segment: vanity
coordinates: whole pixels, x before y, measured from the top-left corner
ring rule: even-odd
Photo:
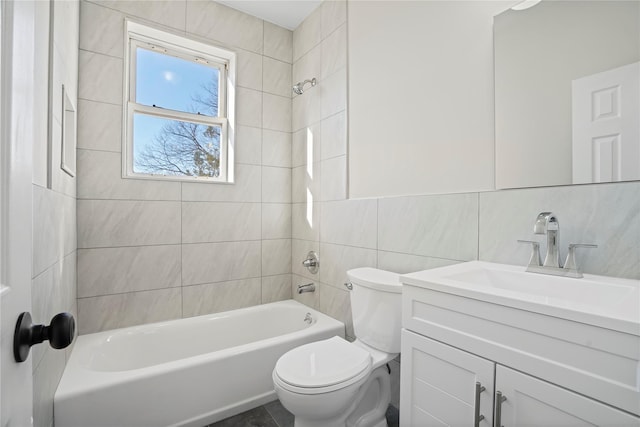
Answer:
[[[402,426],[538,426],[561,425],[640,426],[640,281],[588,275],[578,279],[525,272],[525,267],[474,261],[403,275],[403,313],[400,422]]]

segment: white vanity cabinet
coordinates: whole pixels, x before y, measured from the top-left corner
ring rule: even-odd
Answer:
[[[613,426],[640,427],[640,325],[633,324],[613,330],[607,323],[589,323],[573,315],[563,318],[562,312],[542,313],[511,305],[507,299],[499,301],[483,300],[475,294],[462,295],[424,280],[420,273],[403,276],[403,312],[400,425],[421,427],[438,426],[518,427],[523,426]],[[498,406],[497,397],[501,395],[507,398]]]

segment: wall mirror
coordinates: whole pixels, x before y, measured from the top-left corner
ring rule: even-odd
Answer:
[[[640,1],[560,1],[544,0],[525,10],[508,10],[494,17],[496,188],[515,188],[633,180],[640,179],[640,18]]]

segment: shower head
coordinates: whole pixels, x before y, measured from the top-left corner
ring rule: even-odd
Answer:
[[[301,82],[296,83],[292,88],[293,92],[299,95],[303,94],[304,90],[304,85],[310,82],[312,87],[316,85],[317,81],[316,78],[311,78],[313,79],[308,79]]]

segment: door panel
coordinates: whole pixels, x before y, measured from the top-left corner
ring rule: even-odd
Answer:
[[[32,424],[32,373],[31,358],[20,364],[15,362],[13,354],[13,336],[18,315],[24,311],[30,311],[31,306],[32,188],[32,150],[34,134],[34,78],[35,14],[36,1],[2,1],[2,49],[0,53],[1,94],[0,103],[1,116],[0,133],[2,151],[0,155],[0,169],[3,173],[0,182],[0,234],[2,241],[0,248],[1,283],[7,287],[0,297],[0,427],[24,427]]]
[[[401,394],[401,426],[473,426],[476,407],[476,382],[487,388],[480,393],[479,411],[485,418],[478,425],[488,427],[492,425],[494,363],[471,354],[403,329],[402,335]]]
[[[502,404],[502,426],[508,427],[568,426],[618,426],[639,427],[640,419],[591,399],[535,378],[499,365],[496,369],[496,391],[502,392],[506,399]]]

